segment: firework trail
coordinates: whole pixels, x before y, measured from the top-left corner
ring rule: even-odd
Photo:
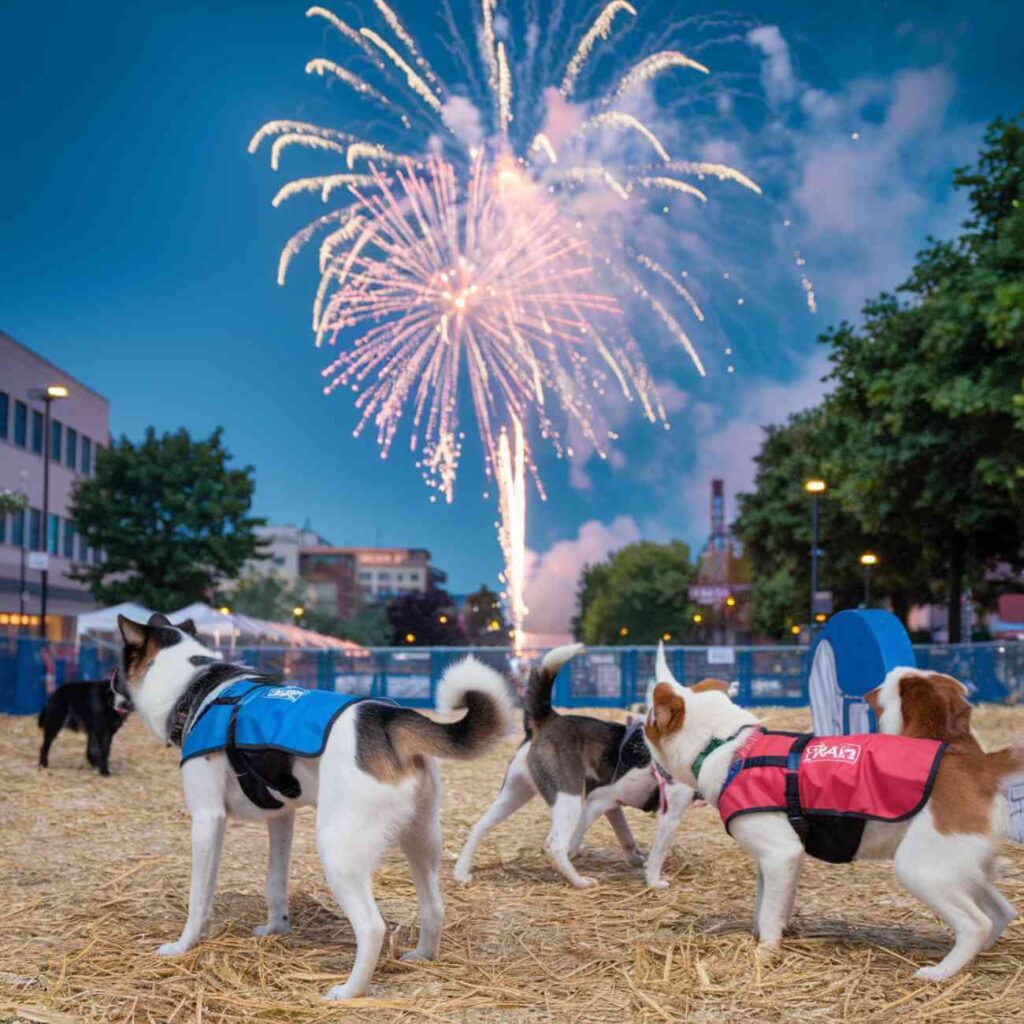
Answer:
[[[443,82],[394,8],[383,0],[366,0],[365,13],[376,25],[353,25],[322,6],[306,11],[333,28],[349,51],[344,63],[316,57],[305,70],[345,85],[394,126],[372,136],[291,120],[270,121],[252,137],[250,153],[268,141],[274,170],[288,148],[314,150],[343,162],[343,171],[294,179],[276,191],[274,206],[303,195],[338,204],[292,236],[281,253],[277,279],[283,284],[292,258],[317,239],[320,277],[311,322],[317,343],[339,350],[324,371],[324,392],[350,391],[360,414],[355,434],[372,427],[383,458],[388,455],[404,421],[432,500],[452,501],[465,435],[462,421],[470,408],[482,442],[487,474],[497,480],[507,600],[517,642],[522,638],[527,474],[544,495],[529,439],[536,434],[570,459],[574,449],[563,440],[570,426],[603,458],[611,434],[600,409],[608,388],[615,388],[653,423],[667,424],[653,381],[626,323],[622,301],[645,303],[656,325],[678,344],[701,376],[705,365],[679,319],[705,320],[695,296],[674,274],[584,209],[595,190],[622,207],[634,224],[643,224],[649,202],[709,203],[706,177],[760,194],[759,186],[739,169],[671,153],[630,104],[659,75],[707,77],[710,68],[680,50],[660,49],[625,66],[608,88],[584,99],[592,56],[638,14],[632,3],[613,0],[580,31],[572,55],[548,78],[542,94],[581,109],[576,129],[556,135],[544,124],[534,82],[554,63],[551,31],[544,47],[512,40],[498,0],[474,0],[479,67],[470,67],[471,53],[445,0],[442,17],[452,36],[444,48],[486,92],[478,105]],[[480,122],[473,138],[466,137],[466,110]]]

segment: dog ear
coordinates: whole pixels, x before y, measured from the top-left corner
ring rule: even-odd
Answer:
[[[652,714],[649,720],[648,729],[652,728],[657,736],[663,736],[677,731],[682,728],[685,717],[685,701],[671,684],[662,682],[655,687],[652,698]]]
[[[877,721],[882,716],[882,709],[880,703],[880,687],[876,687],[864,695],[864,700],[869,706]]]
[[[705,678],[689,688],[695,693],[699,693],[711,691],[718,691],[728,695],[729,689],[729,684],[720,679],[714,678]]]
[[[176,627],[192,637],[197,639],[198,635],[197,630],[193,619],[189,618],[180,623],[176,624]]]
[[[125,645],[131,647],[137,647],[142,646],[147,640],[146,627],[122,615],[118,615],[118,627]]]
[[[161,613],[156,612],[151,615],[148,621],[148,626],[153,627],[166,627],[171,626],[170,620],[166,616]]]
[[[903,723],[901,734],[906,737],[920,738],[945,739],[949,722],[949,717],[945,699],[934,682],[923,674],[907,675],[900,678],[899,691]]]

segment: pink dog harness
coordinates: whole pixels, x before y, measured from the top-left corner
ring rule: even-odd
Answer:
[[[785,812],[810,855],[833,862],[847,862],[856,854],[866,820],[897,822],[917,814],[929,797],[946,743],[939,741],[877,734],[817,737],[805,734],[757,729],[734,757],[717,805],[727,831],[732,820],[740,815],[768,811]]]

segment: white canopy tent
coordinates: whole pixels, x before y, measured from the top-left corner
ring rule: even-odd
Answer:
[[[122,615],[137,622],[145,623],[154,612],[134,602],[123,602],[116,605],[78,616],[77,620],[76,633],[79,637],[86,633],[117,633],[117,616]]]

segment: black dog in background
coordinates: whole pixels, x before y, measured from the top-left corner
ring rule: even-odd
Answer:
[[[119,687],[115,673],[110,679],[99,681],[73,681],[60,686],[48,699],[38,718],[38,723],[44,734],[39,759],[39,767],[47,767],[50,746],[61,729],[66,726],[74,732],[85,731],[87,735],[87,758],[90,765],[98,769],[101,776],[109,776],[109,756],[112,739],[132,707],[126,691]]]

